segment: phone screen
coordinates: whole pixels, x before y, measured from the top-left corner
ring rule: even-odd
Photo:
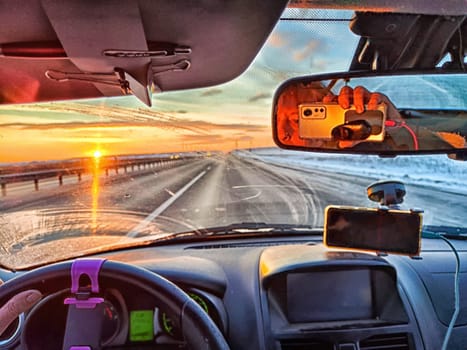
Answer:
[[[326,208],[325,217],[325,224],[324,241],[327,246],[332,247],[350,248],[401,254],[414,256],[419,254],[420,250],[422,219],[421,213],[417,212],[397,210],[384,210],[373,208],[362,208],[331,206]]]

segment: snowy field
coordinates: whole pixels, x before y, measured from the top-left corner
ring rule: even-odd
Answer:
[[[425,186],[445,191],[467,195],[467,162],[451,160],[445,155],[403,156],[392,158],[381,158],[377,156],[316,153],[291,151],[275,148],[263,148],[250,151],[237,151],[238,155],[244,157],[252,157],[265,162],[284,166],[288,166],[300,169],[309,169],[320,170],[359,176],[365,176],[384,180],[389,179],[402,181],[406,184]]]

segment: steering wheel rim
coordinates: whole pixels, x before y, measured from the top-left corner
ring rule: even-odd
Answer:
[[[99,279],[109,279],[128,283],[144,290],[155,297],[158,303],[165,306],[165,310],[170,317],[179,317],[179,322],[183,336],[190,349],[203,350],[228,350],[229,347],[223,335],[214,322],[200,306],[187,294],[177,286],[163,277],[153,272],[136,266],[114,261],[105,260],[99,271]],[[71,269],[73,261],[68,261],[50,265],[25,273],[6,282],[0,289],[0,302],[4,303],[15,294],[28,289],[39,289],[45,296],[64,288],[71,286]],[[23,349],[27,344],[22,344]]]

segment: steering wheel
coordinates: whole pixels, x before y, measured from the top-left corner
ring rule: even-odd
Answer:
[[[195,350],[228,350],[229,347],[223,335],[216,325],[203,309],[188,295],[176,285],[159,275],[148,270],[120,262],[106,260],[100,262],[100,267],[97,272],[99,282],[103,280],[110,281],[124,282],[145,291],[154,297],[159,305],[164,306],[165,311],[172,320],[178,321],[184,338],[189,348]],[[92,261],[89,259],[78,259],[74,261],[58,263],[39,268],[7,281],[0,289],[0,303],[4,303],[15,294],[28,289],[38,289],[45,296],[69,287],[73,284],[72,271],[72,265],[85,261]],[[22,337],[21,349],[32,349],[38,345],[32,346]],[[41,343],[39,348],[48,348],[46,344]],[[86,344],[85,338],[82,343]]]

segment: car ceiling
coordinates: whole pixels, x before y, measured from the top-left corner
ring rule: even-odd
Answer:
[[[259,0],[208,0],[198,1],[176,0],[167,1],[155,0],[136,0],[132,1],[112,0],[103,1],[91,0],[32,0],[18,1],[0,0],[0,19],[2,26],[0,33],[0,104],[37,102],[115,96],[132,93],[147,104],[151,105],[151,92],[178,90],[205,87],[224,83],[240,75],[251,63],[274,27],[288,0],[263,1]],[[367,0],[356,3],[342,0],[332,2],[320,0],[292,0],[288,6],[315,8],[344,8],[362,10],[418,13],[457,14],[466,12],[465,0],[451,0],[448,6],[443,6],[444,2]]]

